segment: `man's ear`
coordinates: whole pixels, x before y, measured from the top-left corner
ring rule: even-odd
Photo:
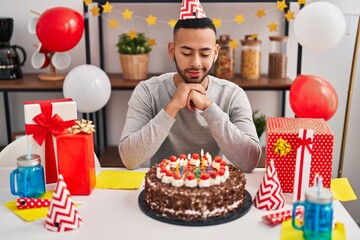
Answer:
[[[175,49],[174,44],[173,42],[169,42],[168,45],[168,53],[171,60],[174,61],[175,57]]]
[[[214,63],[215,63],[218,57],[219,52],[219,48],[220,48],[218,44],[215,45],[214,54],[215,52],[214,57]]]

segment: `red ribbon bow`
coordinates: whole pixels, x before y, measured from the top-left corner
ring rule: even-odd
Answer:
[[[304,138],[298,138],[297,141],[298,139],[298,144],[297,148],[302,147],[306,147],[308,150],[311,155],[312,153],[312,147],[310,145],[314,142],[312,142],[311,138],[306,138],[305,140],[305,136]]]
[[[64,121],[58,114],[52,115],[52,105],[49,101],[49,103],[40,103],[41,113],[33,118],[33,121],[37,124],[26,124],[25,127],[27,135],[33,134],[33,137],[40,146],[41,146],[45,139],[45,160],[46,182],[48,183],[52,183],[57,181],[57,172],[55,155],[53,143],[52,139],[52,135],[56,136],[63,132],[67,128],[72,126],[75,124],[75,120]]]

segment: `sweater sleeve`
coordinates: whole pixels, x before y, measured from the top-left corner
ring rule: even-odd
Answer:
[[[205,110],[200,114],[204,117],[208,124],[210,132],[216,141],[221,151],[228,160],[245,172],[251,172],[258,164],[261,154],[261,147],[252,118],[252,113],[250,104],[245,93],[242,90],[233,101],[230,102],[232,111],[228,114],[224,112],[214,103],[213,103]]]
[[[129,101],[127,115],[124,127],[118,148],[120,156],[125,166],[130,169],[134,169],[138,167],[143,163],[149,160],[157,151],[170,132],[170,130],[175,122],[175,119],[171,118],[162,108],[157,114],[153,114],[153,108],[148,104],[151,104],[150,94],[147,93],[148,90],[140,83],[135,89]]]

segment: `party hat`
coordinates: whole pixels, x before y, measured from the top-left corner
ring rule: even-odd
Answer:
[[[64,181],[63,177],[60,173],[58,176],[58,180],[55,191],[54,191],[52,200],[51,200],[50,204],[45,223],[45,226],[48,230],[61,232],[75,229],[79,227],[82,220],[79,215],[77,211],[71,198],[70,193]]]
[[[282,191],[273,159],[271,158],[270,163],[267,167],[266,172],[259,189],[254,199],[253,203],[256,208],[263,210],[276,210],[281,208],[285,205],[285,200]]]
[[[199,18],[206,18],[205,12],[204,11],[201,5],[199,0],[183,0],[182,3],[182,5],[180,11],[180,20],[192,19]]]

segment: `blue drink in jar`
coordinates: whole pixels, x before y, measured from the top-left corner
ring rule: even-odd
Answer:
[[[10,177],[10,183],[11,193],[20,197],[38,198],[44,195],[45,191],[45,187],[44,170],[41,164],[40,156],[36,154],[32,154],[30,155],[23,155],[17,158],[17,168],[11,172]]]

